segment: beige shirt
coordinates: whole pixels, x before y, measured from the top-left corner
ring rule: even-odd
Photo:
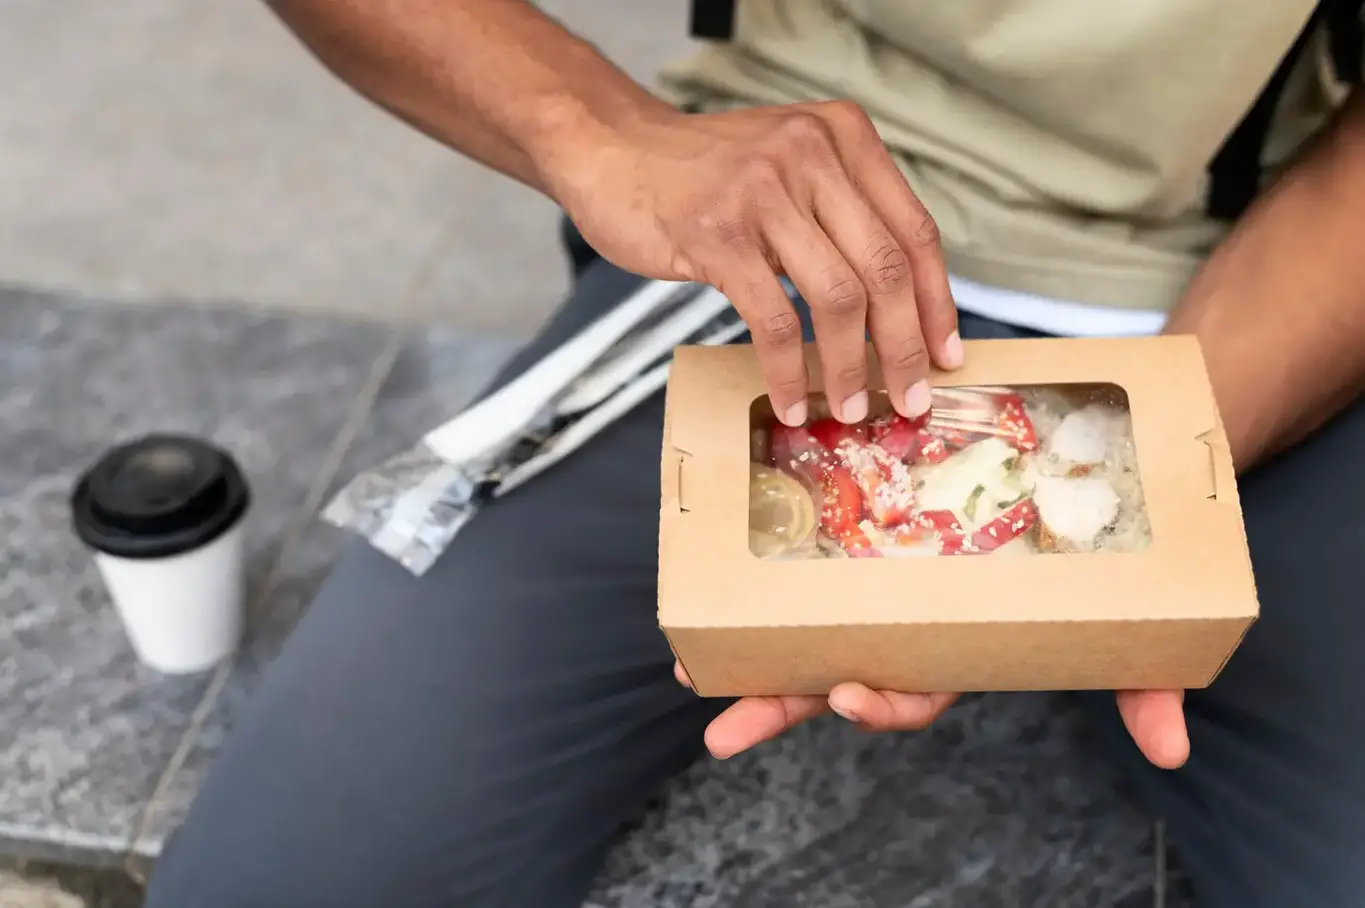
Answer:
[[[668,68],[660,79],[666,97],[710,110],[831,98],[851,98],[869,112],[913,187],[938,221],[950,270],[970,280],[1036,295],[1109,307],[1168,310],[1227,226],[1207,213],[1211,162],[1263,90],[1314,12],[1312,0],[1235,3],[1216,0],[1132,0],[1120,3],[1058,0],[739,0],[733,40],[708,45],[695,58]],[[1258,155],[1268,178],[1329,117],[1348,91],[1331,66],[1326,32],[1314,27],[1277,100],[1270,129]]]

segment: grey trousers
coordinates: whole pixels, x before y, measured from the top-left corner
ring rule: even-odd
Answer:
[[[186,822],[170,842],[151,880],[147,908],[571,908],[581,903],[614,833],[666,779],[701,754],[701,730],[722,704],[700,700],[678,686],[654,614],[661,401],[650,401],[551,472],[479,515],[426,577],[417,580],[361,543],[351,545],[263,681],[251,707],[224,747]],[[1264,615],[1216,685],[1187,698],[1194,756],[1174,774],[1149,769],[1123,733],[1110,694],[1084,696],[1095,721],[1153,812],[1161,817],[1203,904],[1220,908],[1331,908],[1365,905],[1365,595],[1365,409],[1358,405],[1302,447],[1246,476],[1241,489]],[[599,263],[589,266],[555,319],[498,380],[514,375],[626,292],[637,279]],[[965,336],[1008,336],[1014,329],[964,315]]]

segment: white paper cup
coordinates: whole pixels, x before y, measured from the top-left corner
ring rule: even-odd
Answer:
[[[81,478],[72,497],[73,523],[78,536],[94,551],[94,559],[139,660],[151,668],[169,674],[195,673],[213,667],[233,653],[242,635],[245,613],[243,523],[250,496],[244,477],[229,455],[199,440],[181,436],[150,436],[110,451]]]

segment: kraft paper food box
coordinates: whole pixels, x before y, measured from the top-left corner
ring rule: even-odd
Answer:
[[[1231,460],[1198,343],[1192,336],[1126,339],[1030,339],[969,342],[964,369],[933,375],[933,407],[927,419],[911,421],[892,414],[872,358],[873,414],[862,426],[844,427],[826,417],[815,348],[805,351],[812,376],[811,421],[799,430],[776,423],[751,345],[679,348],[668,383],[662,463],[658,621],[700,695],[707,696],[823,694],[844,680],[904,691],[1177,689],[1205,687],[1215,678],[1257,616],[1258,606]]]

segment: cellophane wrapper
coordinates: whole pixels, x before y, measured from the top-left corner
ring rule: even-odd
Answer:
[[[1151,531],[1146,511],[1126,394],[1114,385],[1062,385],[1056,386],[936,388],[929,413],[911,420],[891,412],[884,398],[876,402],[882,410],[860,425],[845,425],[831,418],[823,400],[811,399],[812,419],[803,427],[785,427],[771,418],[757,418],[751,441],[750,548],[759,557],[775,559],[968,555],[1017,555],[1137,551],[1150,543]]]
[[[335,526],[359,534],[373,546],[420,577],[446,549],[452,539],[479,510],[481,499],[479,493],[486,470],[457,464],[445,460],[424,442],[353,478],[322,511],[321,519]]]

